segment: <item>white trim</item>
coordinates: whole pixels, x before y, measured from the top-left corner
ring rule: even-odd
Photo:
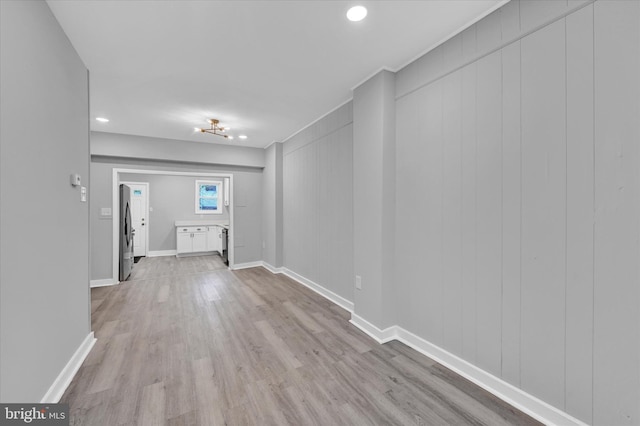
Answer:
[[[392,340],[397,340],[439,363],[491,393],[502,400],[539,421],[549,426],[556,425],[564,425],[587,426],[585,423],[539,399],[468,362],[430,342],[396,325],[382,330],[354,313],[350,322],[367,334],[379,343],[385,343]]]
[[[232,270],[261,266],[263,267],[273,274],[283,274],[308,288],[353,314],[354,308],[354,303],[328,289],[292,271],[285,267],[281,267],[277,268],[264,261],[258,261],[235,266]]]
[[[222,214],[225,206],[224,190],[223,181],[215,180],[205,180],[195,179],[195,195],[194,199],[195,213],[197,215],[201,215]],[[204,197],[200,196],[200,185],[215,185],[217,197],[216,196],[217,203],[216,211],[201,210],[199,206],[199,200]],[[220,192],[220,188],[224,191]]]
[[[495,11],[503,6],[511,0],[501,0],[501,1],[477,17],[468,22],[460,27],[459,28],[432,45],[411,59],[391,71],[396,73],[407,66],[414,62],[434,49],[445,43],[445,42],[461,33],[465,30]]]
[[[262,267],[275,274],[282,273],[309,288],[322,296],[352,313],[350,323],[364,332],[380,344],[395,340],[399,341],[434,360],[491,393],[514,407],[549,426],[558,425],[587,426],[585,423],[514,386],[447,351],[408,331],[397,325],[390,326],[383,330],[372,324],[362,317],[354,313],[354,304],[329,290],[307,279],[284,267],[276,268],[266,262],[262,262]],[[246,267],[255,267],[259,262],[252,262]]]
[[[263,262],[261,261],[256,261],[254,262],[249,262],[238,264],[236,264],[229,268],[229,269],[234,270],[248,269],[249,268],[259,267],[263,266]]]
[[[393,73],[394,73],[398,70],[393,70],[388,67],[384,66],[377,69],[377,70],[372,73],[371,73],[357,83],[356,85],[352,86],[351,90],[352,92],[360,86],[376,75],[381,72],[386,71]]]
[[[96,339],[93,332],[90,332],[85,338],[59,374],[49,389],[42,398],[40,403],[58,403],[77,372],[88,355],[95,343]]]
[[[113,279],[114,278],[107,278],[105,279],[91,280],[90,283],[90,288],[94,288],[108,286],[114,285],[118,284],[118,281]]]
[[[154,251],[149,251],[148,250],[147,257],[151,258],[152,257],[157,257],[176,256],[177,254],[177,250],[158,250]]]
[[[266,150],[271,146],[278,143],[282,144],[285,142],[279,141],[273,141],[268,145],[266,146],[262,149]]]
[[[230,195],[228,243],[230,247],[234,247],[234,204],[233,189],[234,181],[232,172],[226,172],[222,171],[213,173],[154,170],[150,169],[118,168],[114,167],[112,170],[112,270],[113,281],[117,281],[119,276],[119,217],[120,213],[119,208],[119,174],[124,173],[154,175],[183,176],[223,178],[229,178]],[[229,250],[229,264],[232,269],[235,261],[235,250]]]
[[[367,334],[379,343],[382,344],[397,339],[397,326],[391,326],[383,330],[370,323],[363,318],[352,312],[351,318],[349,322]]]
[[[350,312],[354,312],[354,303],[310,280],[286,268],[282,268],[282,273],[292,279],[307,287],[317,293],[334,303],[346,310]]]
[[[277,268],[273,266],[268,263],[263,261],[262,264],[263,267],[268,270],[272,273],[275,274],[279,274],[283,273],[285,268],[281,267]]]
[[[318,118],[303,127],[286,138],[280,143],[284,143],[298,134],[329,115],[353,100],[353,96],[349,97],[349,98]]]

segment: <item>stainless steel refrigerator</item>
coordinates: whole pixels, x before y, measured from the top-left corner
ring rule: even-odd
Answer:
[[[120,213],[119,217],[120,223],[119,242],[120,246],[119,255],[119,281],[124,281],[130,276],[134,261],[133,248],[134,250],[133,237],[134,232],[132,225],[130,199],[130,188],[126,185],[120,184]]]

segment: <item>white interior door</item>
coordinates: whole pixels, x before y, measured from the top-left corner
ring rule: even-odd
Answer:
[[[132,226],[135,231],[134,238],[134,257],[147,256],[148,226],[148,195],[149,183],[122,182],[130,187],[131,191],[131,206]]]

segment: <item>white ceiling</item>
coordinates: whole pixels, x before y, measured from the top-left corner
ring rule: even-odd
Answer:
[[[504,0],[348,1],[115,1],[47,0],[50,7],[90,72],[91,130],[214,143],[261,147],[283,140],[350,98],[352,88],[381,68],[397,69],[502,4]],[[219,137],[194,131],[194,127],[207,127],[207,118],[219,118],[222,125],[232,127],[231,135],[246,134],[249,139],[228,141]],[[369,12],[366,20],[356,23],[348,21],[344,14],[353,4],[364,4]],[[110,122],[105,124],[95,121],[94,117],[108,117]]]

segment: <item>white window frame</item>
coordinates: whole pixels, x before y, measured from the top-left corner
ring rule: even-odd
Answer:
[[[218,180],[195,180],[195,214],[222,214],[224,206],[223,193],[223,182]],[[217,206],[216,210],[201,210],[199,201],[202,197],[200,195],[200,185],[217,185]]]

